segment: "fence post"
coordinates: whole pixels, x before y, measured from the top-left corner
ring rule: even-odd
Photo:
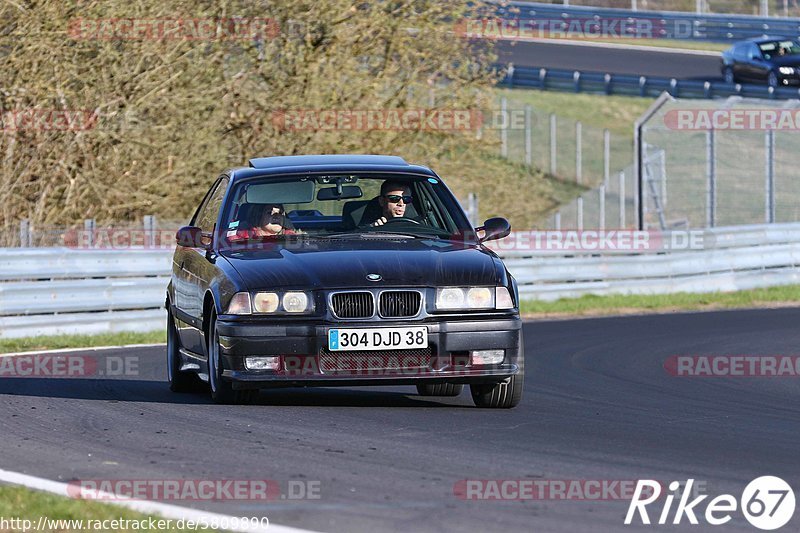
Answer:
[[[606,186],[604,182],[599,188],[599,229],[605,229],[605,221],[606,215],[605,211],[606,193]]]
[[[95,219],[84,219],[84,228],[85,238],[83,242],[88,248],[92,248],[94,246],[95,242],[96,223]]]
[[[558,231],[562,230],[561,229],[561,212],[557,211],[554,218],[554,229]]]
[[[20,233],[20,247],[32,247],[32,242],[31,227],[30,220],[26,218],[21,220],[19,229]]]
[[[765,134],[765,158],[766,162],[765,175],[765,219],[766,223],[774,223],[776,211],[775,206],[774,160],[775,156],[775,147],[774,130],[768,129]]]
[[[582,183],[582,125],[581,121],[577,121],[575,126],[576,144],[576,181],[578,184]]]
[[[584,222],[584,200],[582,196],[577,198],[577,230],[583,230]]]
[[[706,139],[706,172],[707,176],[706,195],[706,227],[715,227],[716,221],[716,186],[715,133],[714,128],[707,130]]]
[[[550,116],[550,175],[556,175],[557,157],[557,119],[556,115],[551,113]]]
[[[526,105],[525,110],[525,161],[526,165],[531,166],[532,164],[532,110],[530,105]]]
[[[761,0],[760,3],[760,16],[765,17],[769,17],[769,0]]]
[[[610,173],[610,132],[608,129],[604,129],[603,136],[603,159],[604,163],[603,170],[603,184],[606,185],[609,183]]]
[[[156,219],[154,215],[145,215],[143,219],[144,237],[145,247],[150,248],[155,248]]]
[[[501,137],[501,156],[507,159],[508,155],[508,134],[507,129],[508,125],[507,108],[507,100],[505,97],[501,97],[501,114],[502,118]]]
[[[625,209],[626,205],[625,198],[625,171],[620,171],[618,176],[619,182],[619,228],[621,229],[625,227]]]

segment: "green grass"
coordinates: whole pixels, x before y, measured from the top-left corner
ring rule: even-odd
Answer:
[[[0,517],[6,520],[14,518],[31,521],[33,528],[37,527],[41,516],[54,520],[84,520],[83,528],[77,527],[75,523],[70,526],[66,524],[46,526],[36,533],[42,533],[58,531],[64,533],[94,531],[139,531],[148,530],[149,524],[146,519],[152,516],[158,526],[158,520],[165,520],[162,525],[167,525],[165,519],[152,515],[141,514],[124,508],[94,501],[72,499],[33,491],[18,487],[0,486]],[[140,523],[145,527],[139,528],[130,523],[121,523],[117,525],[126,527],[104,528],[88,527],[86,520],[145,520]],[[187,528],[177,529],[176,520],[172,520],[171,527],[162,529],[150,529],[150,531],[187,531]],[[0,531],[22,531],[22,525],[18,527],[4,528]],[[199,531],[209,531],[207,528]],[[109,521],[106,525],[112,525]]]
[[[147,333],[125,332],[91,335],[72,335],[31,337],[12,339],[0,339],[0,353],[8,353],[24,351],[33,351],[53,349],[81,348],[103,346],[115,346],[131,344],[139,344],[162,343],[166,342],[165,331],[156,331]]]
[[[795,305],[800,306],[800,285],[788,285],[784,286],[733,292],[696,294],[697,293],[681,293],[662,295],[620,295],[600,296],[588,295],[578,298],[563,299],[552,302],[525,300],[521,302],[521,311],[524,315],[545,317],[550,316],[586,316],[639,313],[646,312],[662,312],[743,308],[773,307]]]

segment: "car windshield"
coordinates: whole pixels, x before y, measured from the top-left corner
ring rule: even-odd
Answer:
[[[782,40],[780,41],[773,41],[759,44],[759,48],[766,59],[770,59],[774,57],[778,57],[792,55],[796,55],[800,54],[800,44],[792,40]]]
[[[343,174],[294,177],[269,177],[249,179],[235,186],[224,208],[222,228],[222,245],[265,240],[279,240],[288,236],[303,235],[310,238],[342,239],[392,235],[396,236],[445,239],[462,238],[472,232],[472,227],[454,197],[439,180],[431,177],[398,175],[384,176]]]

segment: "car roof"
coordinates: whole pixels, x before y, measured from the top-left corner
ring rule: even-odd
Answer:
[[[756,44],[760,44],[769,42],[789,40],[796,41],[796,37],[786,36],[761,36],[748,39],[735,44],[753,43]]]
[[[369,172],[392,173],[421,174],[429,176],[437,176],[434,172],[427,167],[409,164],[402,157],[385,155],[367,155],[329,154],[322,155],[275,156],[250,159],[248,167],[233,169],[230,173],[231,177],[236,181],[253,177],[286,174],[311,173],[324,173]]]

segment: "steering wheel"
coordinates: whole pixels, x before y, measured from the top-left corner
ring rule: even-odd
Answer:
[[[411,218],[399,217],[389,218],[381,225],[385,226],[389,224],[402,223],[411,223],[415,225],[422,225],[421,222]],[[380,227],[379,225],[375,227]]]

